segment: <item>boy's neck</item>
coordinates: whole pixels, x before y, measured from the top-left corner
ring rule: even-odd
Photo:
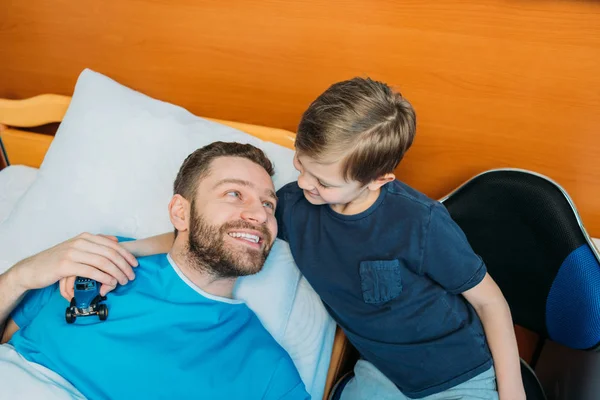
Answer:
[[[377,200],[381,191],[381,188],[374,190],[365,189],[358,197],[349,203],[345,204],[329,204],[332,210],[339,214],[346,215],[354,215],[359,214],[365,211],[374,204]]]

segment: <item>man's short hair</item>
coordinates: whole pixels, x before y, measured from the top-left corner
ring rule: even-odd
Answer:
[[[303,114],[298,130],[295,145],[298,152],[319,161],[328,162],[343,160],[341,167],[342,176],[347,180],[353,180],[366,184],[381,176],[394,171],[413,142],[416,129],[416,115],[410,103],[398,92],[394,91],[384,83],[365,78],[356,78],[334,84],[316,99]]]
[[[200,181],[210,173],[210,167],[213,161],[220,157],[238,157],[245,158],[255,163],[264,168],[269,175],[273,177],[274,171],[272,163],[266,156],[263,151],[252,145],[233,142],[224,142],[218,141],[198,149],[189,155],[182,164],[174,183],[174,194],[178,194],[185,198],[191,202],[195,197],[197,188]]]

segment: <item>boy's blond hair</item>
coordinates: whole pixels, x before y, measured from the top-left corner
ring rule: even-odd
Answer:
[[[295,145],[299,154],[308,156],[320,162],[329,163],[342,160],[341,168],[342,176],[348,181],[353,180],[366,184],[388,173],[393,172],[413,142],[416,128],[416,115],[410,103],[384,83],[365,78],[355,78],[334,84],[316,99],[303,114],[298,130]]]

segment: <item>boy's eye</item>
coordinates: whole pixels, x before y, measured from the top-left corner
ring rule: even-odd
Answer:
[[[323,188],[328,188],[331,186],[322,183],[322,182],[317,180],[318,185]]]
[[[269,208],[273,210],[275,209],[275,205],[271,202],[267,201],[264,201],[263,204],[264,207]]]

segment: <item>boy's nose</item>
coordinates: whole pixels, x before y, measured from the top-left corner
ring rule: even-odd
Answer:
[[[315,190],[315,186],[308,180],[304,174],[301,174],[298,178],[298,185],[301,189],[309,191]]]

